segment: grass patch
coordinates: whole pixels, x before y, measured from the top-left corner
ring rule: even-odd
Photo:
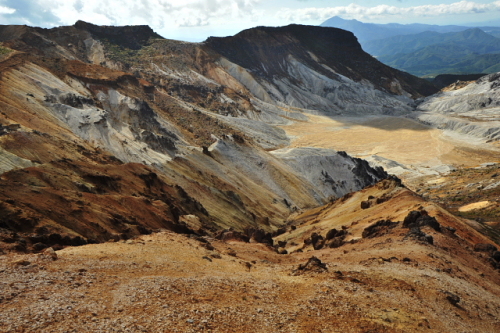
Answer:
[[[126,65],[130,66],[139,64],[144,57],[150,57],[155,55],[155,50],[152,46],[152,44],[159,40],[156,38],[150,38],[144,45],[139,48],[134,48],[128,47],[122,43],[117,43],[116,41],[106,38],[101,38],[100,40],[104,47],[106,51],[107,55],[111,60],[124,63]]]
[[[0,55],[6,55],[12,52],[13,50],[9,48],[5,47],[1,45],[0,46]]]

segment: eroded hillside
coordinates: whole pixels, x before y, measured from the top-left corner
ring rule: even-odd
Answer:
[[[291,139],[276,126],[308,120],[304,112],[351,112],[398,113],[407,111],[412,101],[409,96],[429,93],[423,80],[414,88],[415,79],[383,66],[363,52],[353,35],[337,29],[320,29],[316,44],[308,42],[313,27],[293,26],[276,29],[257,28],[228,39],[213,39],[197,44],[163,39],[146,26],[128,27],[100,27],[79,21],[74,26],[46,29],[3,25],[0,34],[5,53],[1,62],[2,152],[5,189],[2,213],[5,217],[2,227],[15,232],[42,234],[45,245],[57,245],[46,235],[57,234],[84,242],[102,241],[114,237],[126,238],[139,233],[163,228],[210,232],[223,228],[277,230],[292,211],[314,207],[362,188],[386,177],[386,173],[346,154],[330,150],[306,149],[286,149]],[[260,47],[263,58],[254,58],[277,73],[257,71],[252,64],[228,55],[238,43]],[[268,47],[269,38],[280,42],[283,58],[264,56],[277,52]],[[37,241],[21,237],[14,247],[30,249]],[[159,211],[153,219],[143,213],[152,205]],[[353,66],[342,54],[351,54],[361,66]],[[130,200],[134,202],[130,209],[112,208]],[[372,67],[384,73],[384,84],[372,71]],[[37,200],[49,194],[54,197],[54,201]],[[259,42],[255,35],[269,36]],[[335,46],[335,53],[328,55],[328,49]],[[326,41],[329,47],[317,47]],[[113,203],[107,203],[108,197],[114,197]],[[278,63],[286,61],[280,71]]]
[[[212,331],[255,332],[366,331],[388,332],[417,331],[498,331],[500,254],[493,242],[468,223],[418,195],[374,163],[408,171],[410,167],[384,157],[379,145],[391,130],[403,131],[408,137],[383,147],[410,160],[440,158],[455,148],[452,144],[416,154],[415,131],[424,142],[434,142],[440,131],[404,117],[413,111],[416,99],[437,91],[429,83],[384,66],[363,52],[353,34],[338,29],[301,26],[250,29],[230,38],[212,38],[201,44],[164,39],[146,26],[102,27],[79,21],[74,26],[45,29],[17,26],[0,26],[0,251],[0,306],[2,331]],[[355,116],[362,125],[357,134],[348,131],[356,122],[333,125],[335,115]],[[365,150],[372,150],[372,164],[349,154],[365,157]],[[321,137],[322,131],[336,132],[336,139]]]

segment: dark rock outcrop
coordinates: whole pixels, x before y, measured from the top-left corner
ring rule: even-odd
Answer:
[[[338,230],[334,228],[333,229],[329,230],[326,235],[325,239],[328,240],[330,240],[338,236],[340,232],[341,233],[343,232]]]
[[[311,243],[313,246],[314,250],[318,250],[324,247],[325,242],[324,237],[316,233],[313,233],[311,236]]]
[[[48,246],[46,244],[42,243],[36,243],[34,244],[33,245],[33,250],[36,251],[40,251],[46,249]]]
[[[362,233],[362,237],[365,238],[372,238],[381,236],[386,234],[390,232],[390,230],[396,227],[399,223],[400,222],[393,222],[389,220],[381,220],[365,228]]]
[[[249,238],[249,242],[259,243],[263,243],[269,245],[269,246],[273,246],[273,238],[272,234],[261,229],[249,228],[245,230],[245,235]]]
[[[300,271],[304,272],[307,271],[318,272],[320,273],[328,271],[326,264],[321,261],[321,260],[314,256],[313,256],[304,264],[300,264],[297,269],[296,271]]]
[[[334,238],[327,244],[329,248],[337,248],[345,244],[345,240],[344,242],[345,236],[339,236]]]
[[[441,232],[441,227],[435,218],[428,215],[426,211],[422,210],[418,211],[411,211],[405,218],[403,222],[403,228],[413,228],[417,227],[420,228],[426,226],[430,226],[435,230]]]

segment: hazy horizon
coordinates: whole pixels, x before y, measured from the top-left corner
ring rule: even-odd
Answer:
[[[490,25],[500,26],[500,1],[460,1],[432,0],[422,1],[416,6],[411,6],[407,0],[369,0],[352,2],[348,1],[336,1],[336,7],[326,6],[329,2],[322,0],[266,0],[126,0],[122,1],[110,0],[97,1],[93,0],[84,1],[80,0],[0,0],[0,24],[23,24],[48,28],[64,25],[73,25],[78,19],[98,25],[149,25],[159,34],[165,38],[189,41],[202,41],[211,36],[224,36],[233,35],[243,30],[257,26],[280,26],[292,24],[318,25],[335,15],[346,19],[354,19],[367,23],[392,23],[409,24],[414,23],[469,26]]]

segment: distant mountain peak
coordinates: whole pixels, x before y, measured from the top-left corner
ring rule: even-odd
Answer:
[[[472,28],[462,31],[461,33],[464,38],[469,39],[475,38],[479,36],[483,38],[486,37],[493,37],[485,32],[481,29],[477,27],[473,28]]]
[[[332,23],[333,22],[357,22],[361,23],[361,22],[355,19],[345,19],[339,16],[334,16],[321,24],[322,27],[326,22]]]

